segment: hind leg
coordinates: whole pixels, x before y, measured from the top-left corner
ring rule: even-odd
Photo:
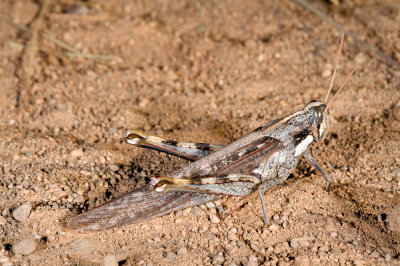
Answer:
[[[126,134],[126,141],[129,143],[138,147],[146,148],[155,150],[173,155],[190,161],[195,161],[208,155],[224,147],[222,146],[212,144],[200,143],[185,143],[171,140],[167,140],[157,137],[145,134],[145,133],[139,130],[129,130]]]

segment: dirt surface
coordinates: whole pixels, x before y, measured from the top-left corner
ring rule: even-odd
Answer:
[[[288,1],[111,1],[51,1],[40,20],[35,20],[41,7],[36,1],[0,1],[1,16],[23,25],[28,25],[67,43],[81,52],[114,55],[112,59],[73,57],[66,55],[66,50],[39,34],[34,41],[31,34],[0,20],[0,115],[0,262],[6,265],[59,265],[64,264],[105,265],[212,264],[230,265],[343,264],[399,264],[400,238],[394,233],[398,220],[390,227],[391,211],[398,202],[400,181],[400,72],[379,61],[346,37],[336,80],[336,88],[356,64],[361,65],[347,87],[332,103],[330,132],[323,142],[313,146],[317,159],[335,182],[334,190],[327,192],[327,183],[309,162],[302,160],[290,179],[264,193],[272,224],[264,226],[261,207],[257,195],[252,195],[247,204],[232,214],[220,215],[220,209],[232,206],[237,199],[227,199],[181,211],[145,222],[98,233],[78,233],[64,229],[61,224],[67,218],[97,206],[146,184],[151,176],[168,174],[188,163],[163,154],[133,147],[124,142],[124,134],[128,128],[138,128],[150,134],[174,140],[212,143],[226,145],[271,120],[300,110],[312,99],[323,100],[326,95],[341,35],[334,27]],[[400,1],[337,1],[312,3],[363,40],[376,46],[393,59],[400,61]]]

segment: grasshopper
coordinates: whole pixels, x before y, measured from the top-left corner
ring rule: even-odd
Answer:
[[[356,68],[353,69],[337,92],[328,100],[331,91],[340,58],[344,35],[342,35],[336,63],[325,102],[314,100],[305,105],[303,109],[287,116],[272,121],[225,147],[217,145],[202,143],[182,143],[147,135],[141,131],[135,130],[128,131],[126,135],[126,141],[138,147],[146,148],[160,151],[194,162],[168,176],[152,178],[150,184],[111,201],[99,207],[71,218],[67,221],[66,226],[72,230],[81,231],[93,231],[113,228],[128,224],[140,222],[178,210],[208,202],[224,195],[242,197],[247,196],[257,191],[260,197],[265,223],[269,222],[264,196],[264,192],[287,179],[297,166],[302,155],[320,172],[329,183],[328,191],[332,182],[329,176],[318,164],[309,149],[312,144],[321,142],[327,134],[329,117],[328,108],[333,99],[345,86]]]

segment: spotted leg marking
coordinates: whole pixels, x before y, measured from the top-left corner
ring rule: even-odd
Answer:
[[[200,143],[185,143],[171,140],[167,140],[154,136],[148,135],[143,132],[139,130],[129,130],[126,134],[126,140],[128,143],[139,147],[151,149],[166,153],[191,161],[195,161],[208,155],[224,147],[222,146],[212,144]]]

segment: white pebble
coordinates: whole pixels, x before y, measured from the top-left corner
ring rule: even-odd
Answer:
[[[247,266],[258,266],[259,264],[258,265],[258,260],[256,256],[250,256],[248,262],[247,261]]]
[[[22,222],[26,221],[29,216],[32,209],[33,208],[29,205],[31,204],[24,204],[20,206],[13,211],[13,215],[14,219],[20,222]]]
[[[84,152],[82,150],[78,149],[77,150],[73,150],[70,154],[71,157],[74,158],[82,157],[84,154]]]
[[[221,223],[220,222],[220,220],[216,214],[211,214],[210,217],[211,222],[215,224]]]
[[[332,218],[328,218],[325,229],[328,232],[336,232],[337,230],[337,228],[333,219]]]
[[[204,204],[210,209],[215,209],[216,207],[214,203],[215,202],[208,202]]]
[[[0,217],[0,225],[5,225],[7,223],[7,219],[5,217],[1,216]]]
[[[269,230],[273,232],[276,231],[280,230],[279,229],[279,226],[275,224],[273,224],[269,226]]]
[[[188,254],[188,252],[186,248],[184,247],[183,247],[181,248],[177,251],[178,256],[179,255],[184,255]]]
[[[89,240],[84,238],[79,238],[81,239],[78,239],[72,243],[72,247],[76,253],[82,254],[86,254],[91,252],[94,246]]]
[[[322,72],[321,76],[324,78],[330,77],[332,73],[330,69],[326,69]]]
[[[224,255],[223,257],[222,253],[220,253],[213,258],[213,263],[218,264],[222,264],[225,260]]]
[[[104,257],[104,266],[118,266],[118,262],[115,256],[113,255],[106,255],[108,256]]]
[[[361,53],[359,53],[355,56],[354,60],[358,65],[362,65],[363,64],[368,60],[367,56],[365,54],[360,52]]]
[[[27,239],[22,240],[13,245],[13,250],[15,254],[28,255],[32,253],[36,250],[37,245],[35,241],[27,238]]]

